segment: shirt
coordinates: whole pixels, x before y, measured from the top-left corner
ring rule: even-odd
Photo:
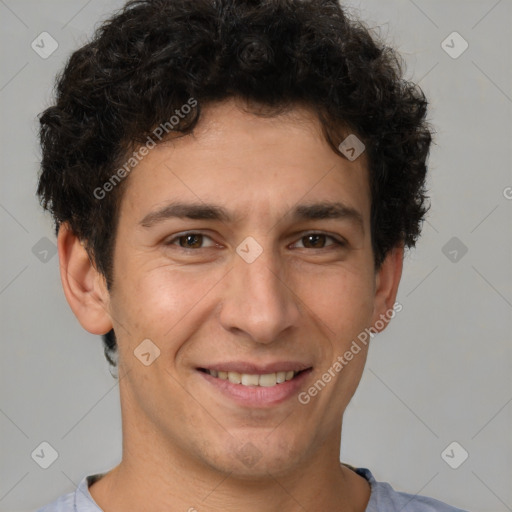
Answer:
[[[371,488],[371,494],[365,512],[468,512],[451,506],[432,498],[395,491],[388,483],[376,481],[370,470],[366,468],[355,468],[348,466],[368,481]],[[74,492],[63,495],[53,502],[41,508],[36,512],[103,512],[101,508],[97,505],[89,492],[89,486],[104,475],[96,474],[85,477]]]

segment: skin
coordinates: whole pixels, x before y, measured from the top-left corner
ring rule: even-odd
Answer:
[[[235,99],[204,107],[203,116],[193,133],[154,147],[129,175],[121,204],[114,254],[114,284],[110,292],[79,241],[65,223],[61,227],[58,238],[62,282],[68,302],[84,329],[98,335],[115,328],[119,348],[119,381],[123,430],[123,461],[90,488],[91,495],[104,511],[216,511],[277,512],[327,510],[364,511],[371,492],[366,480],[338,462],[343,413],[359,383],[368,352],[366,346],[305,406],[295,396],[269,407],[247,407],[234,402],[206,380],[196,368],[227,361],[248,361],[262,364],[278,361],[301,361],[313,367],[298,391],[305,391],[346,352],[355,338],[393,307],[402,271],[403,246],[391,251],[378,271],[374,268],[370,229],[370,194],[365,153],[352,162],[333,152],[324,139],[315,112],[298,106],[286,115],[266,119],[243,111]],[[217,204],[237,218],[232,221],[169,218],[150,227],[141,226],[141,219],[170,201]],[[290,214],[297,204],[341,201],[361,214],[362,225],[348,218],[297,220]],[[160,349],[160,356],[147,367],[133,354],[138,345],[148,337]],[[235,253],[238,245],[251,235],[264,251],[250,264]],[[200,232],[204,240],[192,239],[193,248],[183,249],[177,236],[189,231]],[[311,232],[329,235],[314,239],[305,235]],[[252,465],[244,457],[247,450],[255,457]],[[337,245],[331,236],[345,240],[345,246]]]

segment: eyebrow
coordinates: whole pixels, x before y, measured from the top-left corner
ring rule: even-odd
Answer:
[[[224,207],[214,204],[173,202],[165,205],[161,208],[149,213],[140,221],[140,225],[147,228],[171,218],[187,218],[197,220],[211,220],[220,221],[228,223],[236,221],[236,217],[230,213]],[[315,220],[334,219],[347,220],[352,222],[364,232],[364,224],[362,214],[356,209],[341,202],[326,202],[328,201],[296,206],[291,212],[292,220]]]

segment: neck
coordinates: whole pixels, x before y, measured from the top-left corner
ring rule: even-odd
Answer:
[[[188,464],[178,463],[178,458],[131,450],[125,451],[120,464],[90,488],[91,494],[100,507],[107,512],[112,512],[147,509],[149,504],[152,511],[157,512],[187,511],[192,512],[233,512],[243,510],[247,512],[290,512],[312,510],[337,510],[345,512],[364,512],[369,499],[370,489],[367,481],[335,460],[326,464],[329,454],[320,454],[325,458],[308,461],[300,468],[288,474],[255,479],[241,478],[216,472],[210,468],[205,468],[201,471],[182,471]]]
[[[141,424],[141,414],[129,415],[123,410],[123,456],[120,464],[90,487],[91,496],[105,512],[115,512],[150,509],[154,512],[233,512],[243,510],[247,512],[292,512],[312,510],[336,510],[346,512],[364,512],[369,499],[370,487],[367,481],[339,462],[341,424],[328,435],[322,444],[301,460],[300,464],[278,474],[262,470],[256,475],[241,475],[221,470],[203,459],[195,458],[185,451],[176,440],[171,440],[149,424]],[[137,422],[128,421],[136,416]]]

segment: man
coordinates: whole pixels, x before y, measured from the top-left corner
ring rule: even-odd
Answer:
[[[123,455],[121,463],[106,474],[85,477],[75,492],[62,497],[41,511],[280,511],[456,511],[438,500],[396,492],[388,484],[377,482],[368,469],[339,464],[342,416],[360,381],[371,336],[384,328],[400,307],[396,300],[405,248],[415,245],[426,210],[424,185],[431,134],[425,120],[427,103],[420,89],[403,80],[395,53],[374,39],[361,24],[350,20],[335,1],[146,0],[132,2],[99,28],[93,40],[72,55],[58,82],[56,102],[41,115],[42,171],[37,192],[56,222],[63,291],[83,328],[104,337],[107,359],[118,369],[123,429]]]

